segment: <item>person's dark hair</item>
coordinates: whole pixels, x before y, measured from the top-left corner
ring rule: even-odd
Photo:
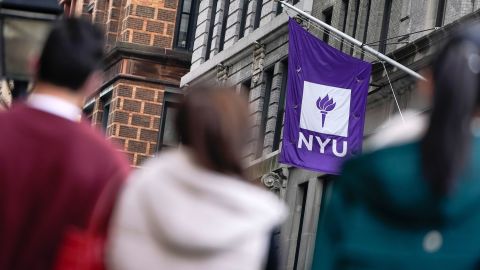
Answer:
[[[179,108],[176,118],[176,128],[182,144],[190,149],[194,157],[195,162],[207,169],[215,171],[220,173],[245,177],[242,156],[248,133],[248,105],[245,99],[236,93],[233,89],[201,86],[189,89],[189,93],[185,96]]]
[[[433,107],[430,122],[425,135],[421,142],[422,166],[425,177],[431,184],[435,192],[440,195],[447,193],[454,185],[457,178],[469,160],[471,142],[473,137],[471,127],[473,116],[478,110],[479,102],[480,42],[480,24],[475,24],[457,32],[437,54],[432,64],[434,90]]]
[[[46,41],[40,57],[37,74],[38,80],[50,83],[59,86],[68,88],[73,91],[79,89],[93,72],[100,68],[100,65],[103,55],[104,38],[101,30],[84,20],[73,18],[66,18],[56,23],[53,27]]]

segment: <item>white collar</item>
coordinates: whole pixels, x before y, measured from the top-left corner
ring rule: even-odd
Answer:
[[[32,93],[27,100],[27,104],[31,107],[69,120],[79,122],[81,118],[81,109],[75,105],[63,99],[50,95],[46,94],[42,94]]]

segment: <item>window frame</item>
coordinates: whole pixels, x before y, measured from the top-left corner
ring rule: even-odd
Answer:
[[[444,25],[445,21],[445,13],[447,4],[447,0],[438,0],[437,7],[435,23],[435,27],[441,27]]]
[[[379,46],[379,52],[384,53],[386,52],[387,48],[387,41],[390,25],[391,12],[392,8],[393,1],[391,0],[385,0],[384,11],[381,28]]]
[[[207,39],[207,44],[205,57],[205,61],[209,60],[211,55],[211,49],[213,34],[215,23],[216,12],[217,6],[217,0],[213,0],[212,11],[210,15],[210,22],[208,34]]]
[[[85,106],[82,110],[82,118],[87,120],[90,123],[92,123],[94,108],[94,102],[91,102],[91,103]],[[103,119],[103,114],[102,116],[102,121]]]
[[[353,26],[352,37],[356,38],[356,33],[358,26],[358,21],[360,10],[360,0],[355,0],[355,13],[354,22]],[[353,55],[354,49],[353,45],[350,51],[350,54]],[[389,0],[385,0],[387,1]]]
[[[250,77],[240,82],[240,89],[239,94],[244,96],[247,100],[247,102],[248,102],[250,98],[250,94],[252,83],[252,78]],[[242,91],[245,89],[246,89],[246,91]],[[248,83],[248,88],[247,86]]]
[[[371,6],[372,0],[367,0],[367,12],[365,20],[364,34],[363,37],[362,42],[365,43],[367,42],[368,31],[371,12]],[[365,52],[362,49],[361,58],[364,59]]]
[[[296,205],[300,204],[300,216],[297,216],[298,222],[298,228],[295,246],[295,254],[294,258],[293,269],[298,269],[300,258],[300,251],[302,240],[302,234],[305,221],[306,212],[307,200],[309,193],[309,181],[307,181],[302,183],[298,184],[297,188]]]
[[[261,17],[262,13],[263,5],[263,0],[257,0],[256,5],[255,13],[254,30],[259,28],[260,26]]]
[[[238,39],[240,39],[244,37],[245,35],[246,27],[246,23],[248,15],[248,12],[249,0],[243,0],[242,7],[242,11],[240,23],[239,34]]]
[[[283,14],[283,10],[284,10],[282,5],[279,1],[277,4],[276,11],[276,15],[274,16],[277,16],[281,14],[282,12]],[[300,2],[300,0],[293,0],[292,5],[294,6]]]
[[[223,11],[223,15],[222,20],[220,35],[219,46],[218,50],[219,52],[223,51],[224,48],[225,38],[227,27],[228,20],[230,8],[230,0],[225,0]]]
[[[164,97],[161,116],[160,121],[159,130],[157,139],[155,152],[161,152],[163,148],[168,148],[177,147],[174,145],[168,145],[163,143],[165,128],[167,121],[167,112],[169,108],[178,108],[180,104],[181,98],[183,97],[183,93],[178,89],[166,89],[164,93]],[[178,139],[178,133],[177,137]]]
[[[93,14],[94,7],[95,5],[94,1],[90,1],[87,6],[87,13],[92,14]]]
[[[256,159],[263,155],[263,151],[265,144],[264,138],[266,133],[266,129],[268,120],[270,100],[271,98],[271,94],[273,86],[273,81],[275,73],[274,70],[274,65],[272,65],[265,69],[263,73],[263,79],[265,86],[263,96],[263,102],[262,111],[259,134],[258,140],[260,145],[257,147]]]
[[[112,93],[110,92],[101,97],[100,99],[102,108],[102,120],[101,125],[102,129],[107,136],[108,136],[108,127],[110,120],[110,113],[112,112],[111,108],[112,98]],[[105,109],[108,108],[108,110]],[[107,110],[107,114],[106,112]]]
[[[194,43],[198,13],[199,4],[200,0],[191,0],[190,13],[183,12],[184,5],[186,0],[183,0],[179,2],[177,11],[177,15],[175,27],[173,46],[176,49],[181,50],[192,51]],[[185,48],[178,46],[179,36],[181,24],[182,15],[188,14],[189,18],[187,29],[186,46]]]
[[[349,0],[342,0],[342,8],[344,9],[344,13],[342,31],[343,32],[345,33],[346,31],[348,19],[349,9]],[[340,47],[340,51],[343,51],[344,40],[342,37]]]
[[[282,141],[283,122],[286,106],[286,95],[288,83],[288,59],[281,61],[282,69],[282,79],[279,97],[276,122],[272,147],[272,151],[276,151],[280,149],[280,145]]]
[[[329,25],[333,24],[332,23],[333,15],[333,6],[330,6],[322,11],[322,15],[324,18],[324,20],[323,21]],[[323,38],[322,38],[325,43],[328,43],[329,41],[330,30],[326,29],[325,29],[323,33]]]

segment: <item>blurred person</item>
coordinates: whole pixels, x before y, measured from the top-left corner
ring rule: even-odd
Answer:
[[[10,106],[12,99],[8,84],[7,83],[4,79],[3,81],[0,81],[0,111],[3,110],[7,110]]]
[[[247,101],[230,89],[200,87],[191,90],[182,103],[176,117],[176,128],[182,145],[176,150],[165,151],[156,158],[147,162],[143,168],[135,172],[129,180],[114,215],[112,222],[108,255],[109,269],[122,270],[142,269],[197,270],[217,269],[228,270],[254,270],[265,269],[271,231],[281,223],[285,216],[285,207],[275,195],[248,182],[245,174],[242,156],[249,130]]]
[[[364,155],[346,163],[341,176],[335,184],[319,229],[313,269],[477,269],[480,265],[480,186],[480,26],[476,24],[456,32],[434,59],[430,68],[425,72],[427,81],[419,81],[419,90],[432,93],[432,110],[424,135],[418,141],[384,148]]]
[[[32,95],[24,102],[15,104],[10,111],[0,113],[0,221],[0,270],[35,270],[52,269],[65,234],[69,228],[84,228],[100,193],[108,181],[117,181],[117,191],[129,171],[128,163],[103,137],[86,123],[80,121],[83,100],[94,91],[101,77],[99,72],[101,60],[103,56],[103,33],[85,21],[74,19],[67,19],[56,23],[47,39],[37,65],[36,74],[36,83]]]

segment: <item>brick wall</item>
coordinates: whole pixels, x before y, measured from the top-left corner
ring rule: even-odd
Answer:
[[[177,1],[173,0],[158,1],[138,0],[131,0],[124,8],[124,12],[125,16],[123,17],[120,36],[121,41],[150,46],[165,48],[171,48],[173,40],[177,11]]]
[[[105,32],[106,32],[107,50],[113,47],[117,40],[119,33],[122,0],[111,0],[107,3],[106,20],[105,18],[106,23]]]
[[[110,111],[108,115],[108,120],[107,129],[104,131],[106,136],[124,152],[133,166],[140,166],[147,158],[152,157],[156,150],[157,146],[157,141],[160,124],[161,110],[163,102],[164,88],[158,85],[149,83],[137,82],[126,80],[118,80],[104,96],[95,98],[94,108],[91,117],[92,125],[99,129],[103,128],[102,127],[104,111],[103,110],[105,102],[110,102]]]
[[[89,19],[94,23],[102,27],[105,31],[107,43],[107,49],[112,49],[117,41],[128,42],[144,45],[165,48],[171,48],[174,36],[174,32],[177,14],[177,0],[166,0],[162,1],[148,0],[76,0],[75,5],[75,15]]]
[[[105,25],[108,14],[109,8],[109,1],[105,0],[95,0],[93,7],[92,17],[91,18],[93,23],[94,23],[102,27],[106,26]]]
[[[145,160],[153,155],[157,148],[164,92],[165,86],[174,87],[179,85],[181,77],[187,72],[189,67],[188,60],[181,58],[172,58],[171,52],[167,51],[172,49],[177,12],[178,0],[76,0],[76,15],[89,18],[104,29],[107,42],[107,54],[116,54],[107,58],[107,65],[104,76],[104,84],[97,92],[86,111],[94,126],[101,129],[104,124],[104,105],[109,102],[110,106],[105,134],[109,139],[119,146],[120,150],[126,154],[133,166],[140,166]],[[120,50],[111,50],[116,48]]]
[[[157,146],[157,141],[160,124],[161,108],[163,100],[163,88],[158,86],[147,83],[134,83],[130,81],[120,80],[113,88],[112,97],[115,101],[115,108],[112,113],[109,128],[110,138],[119,145],[123,146],[123,150],[127,155],[133,165],[138,166],[142,164],[146,159],[154,154]]]

